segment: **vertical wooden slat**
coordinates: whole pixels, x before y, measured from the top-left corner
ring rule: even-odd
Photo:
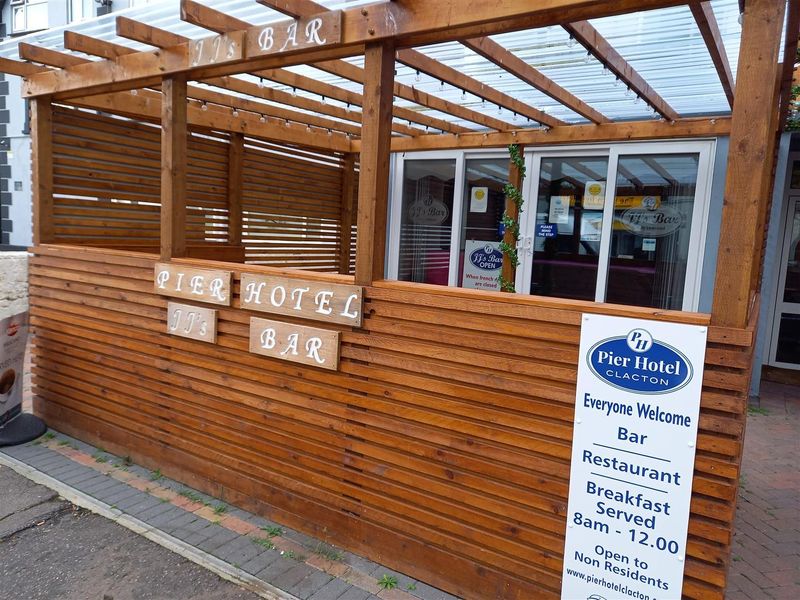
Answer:
[[[40,97],[31,100],[30,106],[31,114],[32,158],[32,164],[33,226],[33,241],[34,245],[53,242],[54,235],[53,212],[53,177],[52,160],[53,154],[52,131],[52,105],[49,97]]]
[[[186,98],[187,84],[185,74],[164,78],[162,85],[162,95],[161,180],[161,260],[168,260],[173,257],[182,257],[186,255],[186,184],[187,162],[187,102]]]
[[[712,316],[712,323],[723,326],[742,327],[746,325],[754,272],[760,269],[760,234],[757,230],[760,219],[760,212],[766,209],[766,192],[771,175],[771,156],[775,142],[773,113],[777,108],[778,55],[785,8],[785,3],[772,0],[749,0],[745,6],[732,124]]]
[[[363,111],[358,202],[358,232],[356,256],[355,280],[357,285],[370,285],[374,280],[383,279],[384,269],[387,211],[394,68],[394,49],[392,41],[383,41],[366,45],[365,54],[365,74]]]
[[[343,162],[341,216],[340,246],[339,263],[339,272],[343,274],[349,274],[350,270],[351,252],[351,245],[354,201],[355,179],[355,155],[351,153],[345,155]]]
[[[513,266],[508,256],[503,254],[502,276],[505,281],[513,283],[515,279],[516,267]],[[509,183],[521,191],[522,185],[522,174],[519,168],[515,165],[513,161],[510,161],[509,172]],[[516,221],[519,219],[519,210],[515,202],[507,196],[506,201],[506,213]],[[514,238],[513,231],[507,228],[505,231],[503,241],[514,248],[517,242]],[[519,152],[521,156],[524,155],[524,146],[519,146]]]
[[[228,241],[232,244],[242,244],[242,184],[244,137],[242,133],[231,133],[228,157]]]

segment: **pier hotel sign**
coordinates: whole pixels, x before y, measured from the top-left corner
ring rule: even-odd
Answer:
[[[681,597],[706,339],[706,327],[591,314],[583,316],[579,360],[562,589],[562,599],[604,598],[664,600]]]

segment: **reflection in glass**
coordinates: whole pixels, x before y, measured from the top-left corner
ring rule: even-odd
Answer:
[[[474,289],[499,290],[499,276],[502,265],[502,253],[498,248],[503,236],[499,227],[505,208],[505,196],[503,188],[508,181],[509,161],[506,157],[499,159],[467,159],[465,165],[465,180],[461,229],[462,231],[457,280],[460,286]]]
[[[787,250],[787,258],[786,273],[784,283],[784,296],[783,301],[789,303],[800,303],[800,202],[796,202],[793,217],[787,222],[787,228],[790,228],[790,241]]]
[[[531,294],[588,300],[594,300],[599,256],[608,161],[607,157],[571,157],[567,158],[542,158],[538,188]]]
[[[620,156],[617,172],[614,217],[606,295],[606,302],[678,310],[682,309],[699,160],[699,154],[666,154],[660,155]]]
[[[776,354],[776,359],[778,362],[800,364],[800,314],[782,313],[781,317]]]
[[[404,166],[398,276],[398,280],[444,285],[448,285],[450,257],[453,200],[456,162],[451,159],[441,160],[406,160]]]

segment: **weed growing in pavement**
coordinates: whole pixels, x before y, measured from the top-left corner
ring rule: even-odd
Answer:
[[[342,552],[339,551],[332,547],[327,545],[321,542],[314,548],[313,552],[329,560],[334,562],[342,560],[343,556]]]
[[[261,530],[266,532],[270,537],[282,536],[284,532],[282,528],[278,526],[265,526],[260,528]]]
[[[271,550],[275,548],[274,543],[270,539],[266,538],[252,538],[253,543],[257,544],[267,549],[267,550]]]
[[[50,440],[54,438],[56,434],[51,431],[49,431],[42,435],[42,439],[45,440]]]
[[[416,582],[412,582],[408,584],[407,583],[406,589],[409,591],[415,591],[417,588]]]
[[[768,415],[770,414],[768,409],[762,407],[752,406],[748,406],[748,415],[756,415],[754,414],[762,415]]]
[[[305,556],[297,554],[292,550],[281,551],[281,555],[285,558],[289,559],[293,559],[301,562],[305,560]]]
[[[222,504],[218,504],[213,507],[213,512],[218,515],[222,514],[226,512],[228,508],[226,505]]]
[[[151,473],[150,476],[150,480],[153,481],[157,481],[163,478],[163,476],[160,470],[161,469],[157,469]]]
[[[208,505],[199,494],[189,489],[183,488],[178,493],[179,495],[184,497],[194,502],[206,505]]]
[[[96,462],[101,463],[106,463],[108,462],[108,458],[107,458],[98,452],[96,452],[93,456]]]
[[[61,447],[62,446],[66,446],[70,444],[71,443],[67,440],[59,440],[57,445]]]
[[[377,583],[382,589],[387,590],[393,589],[397,587],[398,583],[396,576],[385,574],[383,574]]]

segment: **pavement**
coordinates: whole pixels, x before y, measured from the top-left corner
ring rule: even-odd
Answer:
[[[100,600],[135,598],[242,598],[259,597],[280,600],[459,600],[454,596],[364,558],[242,510],[98,448],[52,430],[31,443],[0,449],[0,490],[5,479],[33,481],[25,494],[3,494],[0,516],[0,540],[8,522],[9,542],[0,542],[0,598],[7,582],[19,586],[19,598],[96,598]],[[174,552],[172,563],[160,556],[150,560],[142,544],[168,555]],[[210,581],[181,573],[188,568],[203,571]],[[245,588],[219,589],[223,583],[220,577]],[[28,576],[40,572],[41,580]],[[124,536],[108,529],[125,531]]]
[[[107,519],[75,506],[47,487],[34,483],[7,467],[0,467],[0,487],[3,491],[0,514],[0,596],[6,600],[84,600],[88,599],[107,600],[160,600],[192,598],[198,600],[255,600],[257,596],[166,549]]]
[[[216,575],[239,584],[260,597],[283,600],[457,600],[454,596],[364,558],[241,510],[73,438],[52,431],[33,443],[0,450],[0,464],[8,465],[47,487],[35,486],[10,496],[10,504],[0,504],[0,541],[0,559],[0,588],[13,581],[24,587],[20,598],[84,598],[113,599],[186,597],[199,598],[249,598],[213,586],[225,584]],[[760,397],[749,408],[728,589],[726,600],[800,600],[800,388],[764,381]],[[56,549],[63,547],[58,528],[63,527],[66,541],[79,540],[105,559],[83,563],[75,569],[89,568],[97,577],[93,590],[109,589],[109,598],[102,595],[74,595],[46,594],[20,574],[19,569],[36,564],[40,554],[57,561]],[[145,542],[137,533],[164,547],[158,550],[172,556],[184,566],[172,566],[165,557],[155,560],[156,575],[147,572],[148,564],[136,565],[124,558]],[[198,575],[173,577],[174,588],[159,588],[159,595],[147,596],[149,584],[167,586],[163,574],[191,568],[212,578],[207,582]],[[116,546],[91,546],[118,536],[103,533],[106,527],[130,529]],[[54,585],[70,577],[64,569],[42,570],[44,579],[55,579]],[[7,489],[10,469],[0,467],[0,489]],[[57,498],[59,494],[99,515],[90,515]],[[125,576],[114,578],[117,566]],[[23,523],[28,527],[8,535]],[[46,531],[56,532],[48,540]]]
[[[745,440],[745,447],[737,508],[727,600],[800,600],[800,388],[763,381],[760,398],[750,405]]]

